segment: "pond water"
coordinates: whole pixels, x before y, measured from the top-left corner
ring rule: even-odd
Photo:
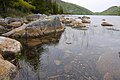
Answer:
[[[22,54],[19,58],[17,64],[19,68],[17,75],[14,80],[120,80],[120,16],[90,16],[91,23],[87,25],[88,29],[74,28],[67,26],[64,32],[52,35],[50,35],[41,39],[40,38],[24,40],[21,40],[21,42],[24,46],[23,47]],[[115,25],[111,27],[102,27],[101,25],[101,21],[102,19],[106,19],[106,20],[111,23]],[[72,16],[70,17],[77,17],[82,15],[76,15]]]

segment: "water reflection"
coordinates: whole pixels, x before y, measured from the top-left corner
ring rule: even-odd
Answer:
[[[120,52],[118,52],[119,57],[120,59]]]
[[[23,49],[21,53],[23,54],[19,57],[18,61],[19,61],[18,63],[19,71],[15,79],[13,80],[40,80],[41,76],[42,73],[40,68],[42,67],[40,65],[41,63],[42,65],[41,60],[42,62],[41,57],[43,57],[42,54],[46,55],[45,54],[45,53],[47,50],[48,49],[41,45],[44,43],[44,44],[47,43],[45,44],[49,43],[50,45],[54,44],[55,45],[56,43],[56,46],[59,41],[59,39],[62,33],[61,32],[59,33],[54,34],[50,35],[47,35],[41,38],[29,39],[19,39],[23,45]],[[47,56],[48,56],[48,55],[46,52]],[[46,62],[45,60],[44,63]],[[48,59],[48,57],[46,58]],[[50,60],[46,60],[48,61]]]
[[[101,26],[99,22],[100,22],[103,17],[101,16],[96,17],[92,16],[91,19],[91,24],[90,24],[88,29],[86,30],[82,30],[78,28],[76,28],[66,27],[65,31],[62,33],[50,36],[47,36],[40,39],[28,39],[25,43],[23,39],[22,40],[22,41],[24,45],[20,58],[18,61],[20,69],[15,79],[16,80],[120,80],[120,62],[119,56],[120,58],[120,53],[118,53],[120,50],[120,33],[119,31],[109,30]],[[117,28],[119,28],[120,23],[115,20],[119,18],[118,17],[104,17],[108,20],[112,20],[116,27]],[[97,27],[95,26],[93,25],[97,25]]]

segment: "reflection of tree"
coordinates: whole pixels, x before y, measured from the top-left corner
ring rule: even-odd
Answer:
[[[19,58],[18,61],[19,71],[15,79],[16,80],[25,79],[25,78],[29,80],[30,78],[35,80],[37,80],[35,79],[40,80],[40,69],[41,67],[39,66],[43,65],[41,63],[41,58],[42,54],[45,54],[45,51],[48,49],[46,49],[41,45],[44,45],[44,43],[49,45],[50,44],[57,44],[59,41],[60,35],[61,37],[62,32],[58,33],[56,33],[43,36],[39,38],[34,38],[34,39],[33,41],[31,37],[31,39],[29,38],[23,39],[19,39],[19,40],[22,44],[23,45],[21,53],[22,53]],[[31,42],[33,45],[30,45]],[[49,59],[49,56],[48,57]]]
[[[81,46],[84,46],[86,44],[87,49],[89,46],[89,33],[85,31],[83,33]]]
[[[40,46],[38,48],[36,47],[32,47],[24,46],[22,51],[21,54],[22,52],[21,59],[25,59],[27,61],[36,68],[39,62],[39,57],[44,50],[44,48]]]
[[[20,53],[22,53],[21,57],[25,59],[31,63],[31,64],[35,66],[36,64],[36,67],[39,60],[39,57],[42,52],[44,52],[44,48],[41,46],[45,43],[49,45],[50,44],[57,44],[59,41],[60,35],[61,37],[61,31],[60,33],[56,33],[49,35],[43,36],[40,38],[35,38],[34,40],[39,42],[35,43],[35,45],[33,46],[29,45],[29,43],[33,43],[34,45],[34,42],[29,42],[33,40],[29,38],[30,39],[23,39],[19,40],[22,44],[23,45],[22,52]]]
[[[37,76],[37,75],[36,71],[40,62],[39,57],[40,55],[41,57],[43,50],[44,52],[44,48],[40,46],[38,47],[39,46],[34,47],[30,47],[25,45],[23,45],[23,48],[21,52],[22,53],[18,60],[19,70],[15,79],[16,80],[34,80],[35,79],[36,80]]]
[[[54,32],[56,33],[49,34],[35,38],[30,37],[32,38],[21,38],[16,40],[19,40],[23,45],[30,46],[35,46],[45,44],[49,44],[47,45],[52,44],[57,44],[58,43],[61,36],[62,32],[57,32],[59,33]]]

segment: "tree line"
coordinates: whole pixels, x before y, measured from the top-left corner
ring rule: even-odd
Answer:
[[[1,5],[0,6],[0,16],[7,16],[11,14],[14,15],[20,15],[24,14],[22,15],[27,14],[33,13],[48,14],[63,14],[63,10],[62,6],[59,5],[56,0],[55,1],[51,0],[0,0]]]

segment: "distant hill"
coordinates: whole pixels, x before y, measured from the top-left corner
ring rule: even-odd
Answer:
[[[113,6],[104,11],[99,14],[106,15],[120,15],[120,6]]]
[[[63,8],[64,13],[67,14],[83,14],[81,15],[88,14],[92,14],[92,11],[89,10],[83,7],[79,6],[78,5],[66,2],[60,1],[59,3]]]

